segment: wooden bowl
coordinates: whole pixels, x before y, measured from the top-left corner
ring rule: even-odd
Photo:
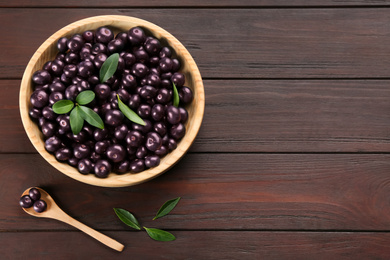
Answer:
[[[56,32],[43,43],[35,53],[29,62],[27,66],[22,79],[19,99],[21,116],[24,128],[30,140],[40,155],[54,167],[66,175],[77,180],[88,184],[105,187],[119,187],[135,185],[151,179],[165,172],[181,159],[193,142],[199,130],[203,116],[205,103],[204,90],[202,79],[197,66],[192,57],[185,47],[173,36],[168,32],[161,28],[147,21],[131,17],[125,16],[108,15],[106,16],[98,16],[80,20],[69,25]],[[140,26],[148,33],[159,39],[165,46],[169,45],[173,50],[174,55],[181,61],[182,66],[180,71],[185,74],[186,80],[186,85],[192,89],[194,96],[194,100],[186,107],[189,114],[189,118],[186,124],[186,134],[178,144],[176,149],[161,159],[160,165],[136,174],[133,173],[117,174],[111,172],[107,178],[99,178],[92,174],[86,175],[79,173],[77,169],[66,163],[62,163],[56,160],[55,156],[47,152],[44,146],[44,141],[43,136],[37,124],[30,119],[29,114],[29,109],[31,108],[30,97],[33,91],[32,81],[31,79],[34,72],[42,68],[45,62],[54,59],[57,53],[56,43],[59,38],[64,37],[69,37],[74,34],[83,32],[87,30],[94,30],[102,26],[107,26],[113,30],[115,34],[121,31],[126,31],[135,26]]]

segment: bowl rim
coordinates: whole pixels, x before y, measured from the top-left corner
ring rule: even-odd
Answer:
[[[115,15],[102,15],[90,17],[76,21],[64,27],[53,34],[41,44],[41,45],[35,52],[29,62],[24,72],[20,87],[19,100],[20,113],[23,126],[30,141],[41,156],[50,164],[55,168],[64,174],[74,179],[87,184],[104,187],[121,187],[130,186],[142,183],[152,179],[167,171],[177,163],[189,149],[199,131],[204,116],[205,96],[203,82],[198,68],[192,56],[179,40],[178,40],[166,30],[152,23],[145,20],[129,16]],[[112,173],[106,178],[99,178],[92,174],[84,175],[78,172],[77,168],[71,166],[67,163],[57,161],[54,155],[46,151],[42,138],[31,131],[34,127],[38,127],[29,116],[29,102],[30,98],[27,94],[28,88],[31,87],[31,77],[36,68],[37,61],[50,50],[59,38],[72,35],[80,31],[84,31],[93,26],[99,27],[104,25],[109,26],[123,26],[129,24],[128,29],[135,26],[145,27],[152,32],[152,34],[158,38],[164,38],[167,42],[185,62],[182,66],[182,71],[186,66],[191,72],[191,85],[196,96],[195,106],[193,110],[194,114],[194,119],[191,124],[187,129],[186,135],[181,140],[175,150],[163,157],[159,166],[145,170],[137,174],[132,173],[118,174]]]

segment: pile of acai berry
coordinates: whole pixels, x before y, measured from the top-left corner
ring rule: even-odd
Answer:
[[[133,27],[129,31],[116,34],[108,27],[104,26],[92,31],[88,30],[80,34],[76,34],[68,38],[62,37],[57,42],[58,53],[54,60],[46,62],[42,68],[33,74],[33,91],[31,98],[30,117],[38,123],[45,141],[45,149],[54,155],[58,161],[66,162],[75,167],[83,174],[93,174],[104,179],[111,171],[119,174],[128,172],[137,173],[160,164],[160,158],[175,149],[186,132],[185,124],[188,119],[188,113],[185,106],[193,101],[193,91],[185,85],[185,75],[180,72],[181,63],[169,46],[165,46],[156,38],[147,34],[141,27]]]

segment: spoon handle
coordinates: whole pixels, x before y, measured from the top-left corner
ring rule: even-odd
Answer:
[[[69,224],[78,229],[89,235],[107,246],[113,249],[121,252],[124,248],[124,245],[123,245],[115,240],[97,231],[78,221],[71,217],[65,213],[66,214],[63,214],[61,218],[57,218],[57,219]]]

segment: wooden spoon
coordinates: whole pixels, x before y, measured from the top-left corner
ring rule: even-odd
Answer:
[[[40,188],[36,187],[40,191],[41,195],[41,199],[45,201],[47,205],[47,209],[41,213],[37,213],[32,207],[28,208],[23,208],[24,211],[32,216],[39,217],[55,219],[63,222],[75,227],[89,235],[107,246],[115,250],[119,251],[123,250],[124,246],[115,240],[97,231],[74,219],[67,214],[57,205],[53,199],[47,192]],[[23,192],[22,196],[28,195],[31,188],[29,188]]]

